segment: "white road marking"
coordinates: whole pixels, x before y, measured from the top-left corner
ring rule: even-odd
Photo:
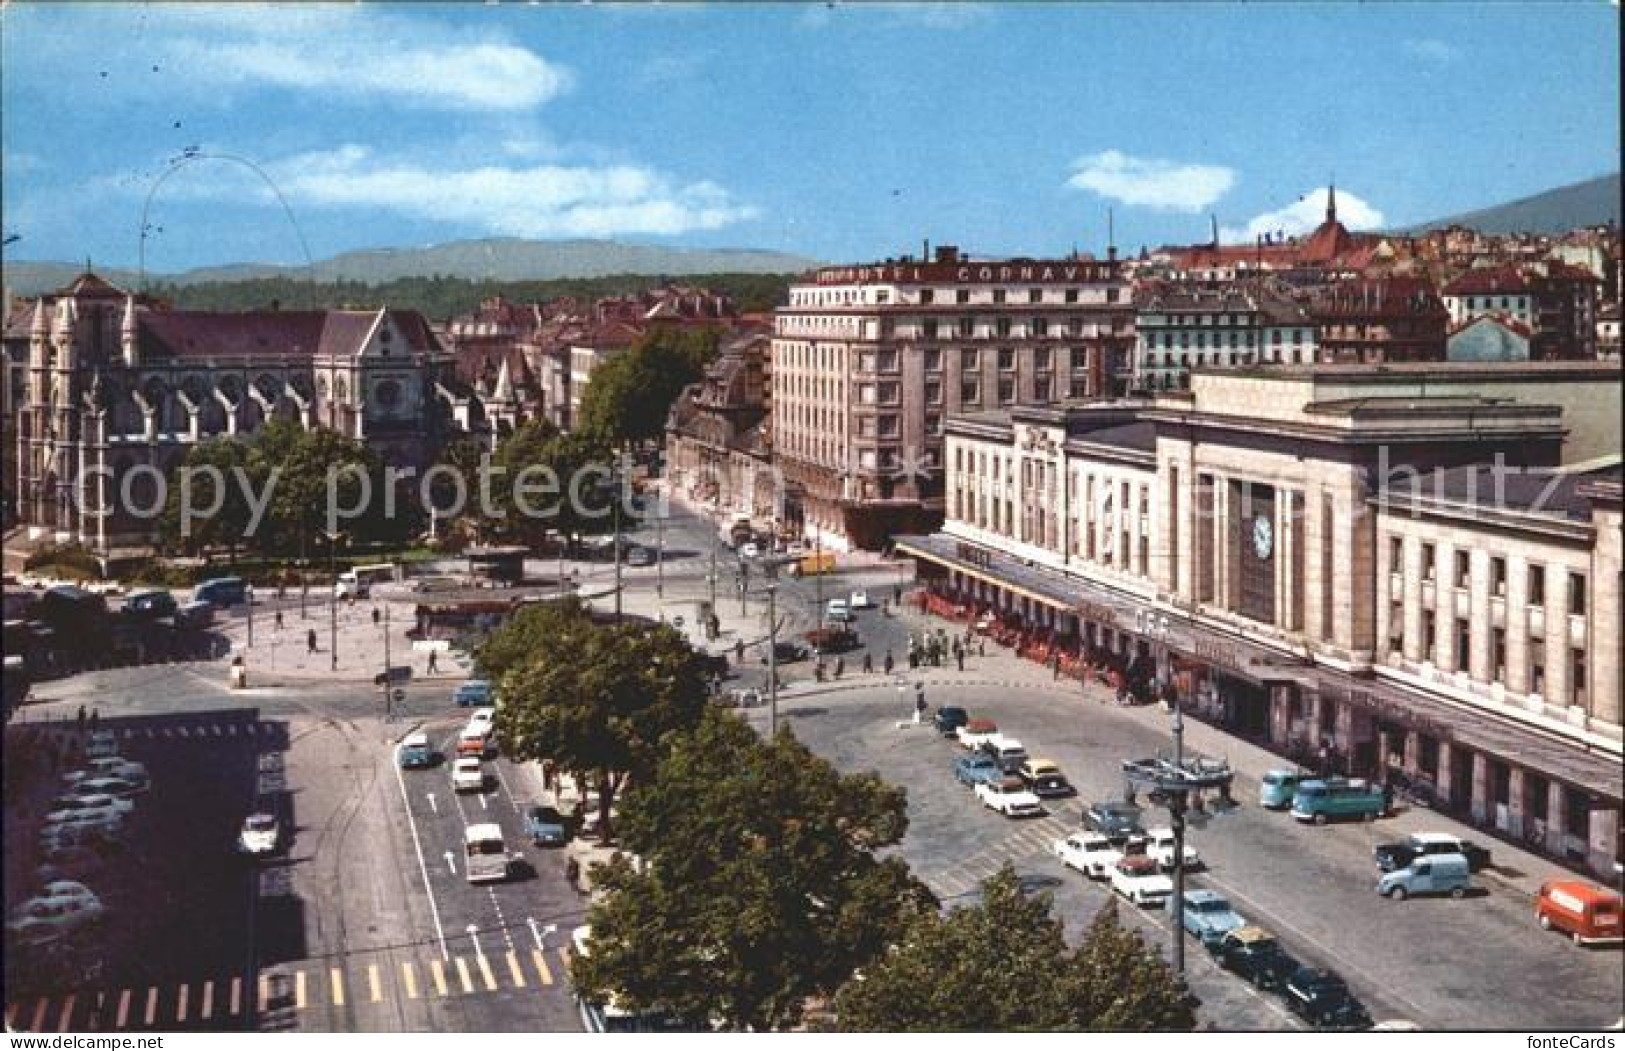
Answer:
[[[440,946],[443,959],[449,959],[449,954],[432,886],[429,879],[424,855],[418,830],[403,777],[398,763],[391,763],[396,775],[398,785],[409,822],[409,827],[420,870],[421,876],[431,909],[431,914]]]
[[[498,782],[516,814],[520,813],[520,807],[509,786],[503,774],[501,761],[493,764],[497,774]]]
[[[438,807],[435,795],[432,791],[426,794],[426,795],[431,811],[438,816]]]
[[[482,810],[488,810],[488,798],[485,792],[482,791],[479,796],[482,808]]]

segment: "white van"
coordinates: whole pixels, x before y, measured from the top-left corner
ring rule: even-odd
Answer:
[[[368,597],[373,585],[396,579],[396,566],[392,564],[360,565],[340,574],[334,585],[334,597],[340,599],[354,597],[359,599]]]
[[[511,855],[506,849],[500,826],[495,823],[481,823],[467,826],[465,832],[465,878],[470,883],[503,881],[508,877],[512,863],[517,859],[517,855]]]

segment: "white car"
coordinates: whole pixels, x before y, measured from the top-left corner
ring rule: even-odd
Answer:
[[[64,783],[70,787],[86,780],[107,777],[114,778],[137,785],[139,790],[145,790],[150,783],[146,768],[140,763],[125,759],[116,755],[88,760],[82,768],[62,775]]]
[[[1147,831],[1145,852],[1165,871],[1170,870],[1174,867],[1174,832],[1168,828],[1155,828]],[[1187,842],[1183,848],[1184,869],[1189,870],[1197,869],[1203,866],[1197,851]]]
[[[120,818],[132,812],[134,805],[131,800],[118,798],[109,794],[97,794],[72,792],[54,800],[43,822],[48,826],[70,821],[84,820],[85,815],[109,815]]]
[[[489,733],[494,721],[495,709],[491,707],[476,708],[471,714],[467,726],[468,730],[477,730],[483,733]]]
[[[1123,856],[1103,834],[1092,832],[1079,832],[1054,842],[1051,850],[1066,865],[1095,880],[1108,878],[1114,866]]]
[[[464,757],[456,760],[452,767],[451,776],[454,792],[480,792],[484,790],[486,783],[483,767],[480,759],[476,757]]]
[[[46,884],[39,895],[20,903],[13,911],[7,925],[8,935],[26,944],[43,945],[59,940],[85,925],[101,918],[106,912],[98,897],[81,883],[61,880]]]
[[[1001,780],[979,783],[975,788],[975,793],[985,806],[1010,818],[1040,816],[1045,812],[1037,796],[1031,793],[1019,778],[1005,778]]]
[[[839,623],[846,623],[854,619],[852,612],[845,599],[832,599],[827,602],[825,616],[826,620]]]
[[[84,779],[75,784],[69,794],[75,796],[92,796],[107,795],[122,801],[130,801],[132,797],[147,790],[145,784],[110,776]]]
[[[866,590],[859,590],[852,591],[849,598],[849,607],[854,610],[872,608],[873,604],[868,595]]]
[[[90,734],[85,747],[85,755],[92,759],[112,757],[117,757],[118,745],[116,734],[110,730],[97,730]]]
[[[255,813],[246,818],[237,841],[237,850],[248,857],[265,857],[276,853],[281,841],[280,824],[275,816],[267,813]]]
[[[961,746],[967,750],[978,750],[988,741],[1000,735],[997,727],[987,720],[973,719],[956,729],[956,736]]]
[[[1146,908],[1163,908],[1172,894],[1173,884],[1170,878],[1160,872],[1156,862],[1148,855],[1129,855],[1118,860],[1112,867],[1109,880],[1114,891],[1136,905]]]

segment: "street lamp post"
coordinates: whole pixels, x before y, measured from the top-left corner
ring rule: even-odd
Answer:
[[[768,686],[770,714],[770,737],[775,736],[777,729],[777,704],[778,692],[776,644],[777,640],[776,601],[777,584],[770,580],[765,589],[767,594],[768,609],[769,673]]]
[[[254,644],[253,631],[253,605],[254,597],[252,584],[246,586],[244,590],[247,609],[247,647],[251,650]]]
[[[330,671],[338,672],[337,637],[337,607],[336,544],[340,534],[323,531],[323,535],[329,541],[329,573],[331,580],[329,588],[330,624]]]

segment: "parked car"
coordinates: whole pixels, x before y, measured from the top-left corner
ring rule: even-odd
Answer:
[[[958,757],[955,761],[954,769],[956,778],[961,784],[972,786],[1003,779],[1004,774],[996,761],[990,756],[980,752],[974,752]]]
[[[1303,780],[1296,787],[1290,813],[1294,818],[1324,826],[1330,820],[1348,818],[1371,821],[1388,813],[1391,809],[1391,794],[1386,786],[1373,785],[1361,779],[1332,778],[1323,780]]]
[[[281,825],[274,815],[262,811],[250,815],[244,821],[236,843],[238,852],[250,858],[264,858],[275,854],[281,845],[282,836]]]
[[[848,652],[859,647],[859,635],[847,626],[826,626],[808,631],[805,636],[807,643],[815,653],[832,654]]]
[[[1297,786],[1307,776],[1298,770],[1288,769],[1275,769],[1266,772],[1262,777],[1260,783],[1260,805],[1267,809],[1285,810],[1291,807]]]
[[[1000,733],[995,733],[987,738],[980,746],[980,750],[992,756],[1005,773],[1015,775],[1030,758],[1025,748],[1019,740]]]
[[[174,616],[178,611],[178,604],[170,592],[162,590],[149,590],[134,593],[127,597],[122,606],[122,612],[128,616],[145,620],[156,620]]]
[[[1123,856],[1104,835],[1096,832],[1078,832],[1052,843],[1052,850],[1063,864],[1082,873],[1088,878],[1097,880],[1109,878],[1112,869]]]
[[[70,846],[93,845],[110,845],[119,843],[124,835],[125,827],[121,815],[106,813],[86,813],[69,820],[47,825],[41,828],[39,838],[41,853],[45,854]]]
[[[1418,832],[1409,834],[1402,842],[1380,844],[1373,849],[1374,857],[1382,871],[1387,872],[1403,868],[1422,855],[1459,854],[1466,858],[1470,871],[1478,872],[1490,864],[1490,850],[1449,833],[1431,832]]]
[[[1427,854],[1416,856],[1407,866],[1386,872],[1378,881],[1376,891],[1386,897],[1401,900],[1415,894],[1447,894],[1456,899],[1464,897],[1471,888],[1469,864],[1465,856],[1458,854]]]
[[[63,782],[70,790],[86,782],[102,779],[115,779],[133,786],[137,792],[144,792],[151,786],[146,769],[142,764],[114,756],[110,756],[87,761],[82,768],[63,775]]]
[[[969,750],[978,750],[985,741],[998,733],[998,726],[993,720],[984,718],[972,718],[957,729],[956,736],[961,746]]]
[[[1067,797],[1076,794],[1076,790],[1061,771],[1057,763],[1047,759],[1029,759],[1020,766],[1017,772],[1033,793],[1043,799]]]
[[[1243,916],[1236,912],[1224,896],[1210,889],[1200,888],[1186,891],[1183,896],[1182,923],[1185,930],[1200,941],[1212,951],[1216,951],[1227,932],[1248,926]]]
[[[866,609],[873,608],[873,604],[866,590],[860,589],[851,592],[849,599],[849,607],[853,610]]]
[[[117,757],[118,753],[117,735],[111,730],[96,730],[89,735],[85,748],[85,756],[90,759]]]
[[[1370,1025],[1371,1021],[1363,1005],[1352,995],[1343,979],[1332,971],[1300,966],[1287,977],[1282,987],[1282,996],[1292,1011],[1318,1028],[1362,1028]]]
[[[120,801],[131,802],[135,796],[146,791],[148,787],[143,783],[116,777],[102,777],[88,778],[75,782],[71,794],[82,796],[109,795]]]
[[[554,806],[537,805],[527,809],[524,821],[524,832],[534,846],[562,846],[569,840],[569,834],[566,820]]]
[[[626,565],[633,567],[646,567],[653,564],[654,559],[648,549],[641,547],[633,547],[626,553]]]
[[[1154,860],[1144,855],[1126,855],[1118,860],[1111,870],[1110,883],[1114,891],[1134,904],[1143,908],[1164,908],[1173,891],[1172,880],[1160,872]]]
[[[454,692],[455,703],[460,707],[481,707],[491,705],[493,693],[491,684],[485,680],[476,679],[467,681],[457,686]]]
[[[779,665],[800,661],[806,659],[809,653],[808,648],[789,641],[780,641],[774,644],[774,659]],[[760,663],[765,666],[769,664],[769,653],[765,644],[761,651]]]
[[[1146,833],[1145,851],[1164,871],[1171,870],[1174,866],[1174,834],[1171,828],[1153,828]],[[1199,869],[1204,865],[1197,851],[1188,842],[1183,845],[1183,867],[1188,871]]]
[[[118,798],[108,794],[85,794],[74,792],[53,799],[43,823],[48,826],[65,822],[82,820],[88,815],[108,815],[119,819],[133,812],[134,805],[131,800]]]
[[[1083,822],[1086,828],[1103,833],[1114,843],[1122,844],[1132,836],[1142,834],[1141,809],[1136,805],[1118,800],[1107,800],[1092,805],[1083,812]]]
[[[831,599],[826,603],[825,619],[832,622],[845,623],[852,621],[854,616],[845,599]]]
[[[452,767],[451,779],[454,792],[480,792],[485,789],[486,781],[484,770],[480,759],[476,757],[463,757],[456,760]]]
[[[1041,816],[1044,812],[1042,805],[1018,777],[1002,777],[978,783],[975,787],[976,794],[985,806],[1010,818]]]
[[[1620,894],[1593,884],[1573,879],[1554,879],[1541,885],[1535,908],[1537,921],[1542,929],[1563,931],[1569,934],[1576,945],[1625,941],[1625,928],[1622,924],[1622,899]]]
[[[1221,967],[1234,973],[1261,989],[1277,988],[1298,966],[1268,931],[1256,926],[1245,926],[1228,932],[1222,937],[1215,955]]]
[[[99,898],[81,883],[65,880],[46,883],[39,894],[20,903],[12,912],[7,924],[8,935],[24,944],[38,946],[55,942],[100,919],[106,914]]]
[[[472,712],[466,725],[468,729],[477,729],[484,733],[490,733],[494,721],[495,709],[490,707],[477,708]]]
[[[968,722],[968,714],[965,708],[954,706],[944,706],[936,709],[933,718],[933,725],[939,733],[946,737],[955,736],[959,728]]]

